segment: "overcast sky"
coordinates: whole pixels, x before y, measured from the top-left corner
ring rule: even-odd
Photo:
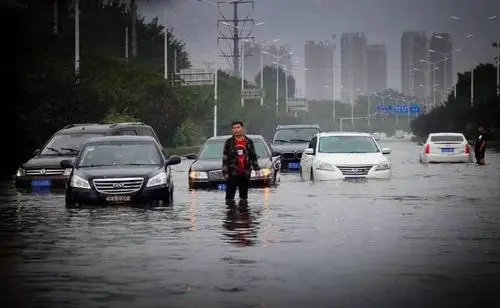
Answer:
[[[280,44],[289,45],[294,53],[295,60],[303,61],[305,40],[331,40],[332,33],[337,33],[337,51],[336,64],[340,66],[340,33],[345,32],[364,32],[369,44],[385,44],[388,52],[388,86],[400,90],[401,35],[403,31],[422,30],[429,32],[451,32],[456,48],[462,48],[463,52],[456,54],[454,61],[454,72],[461,72],[480,62],[491,62],[496,50],[491,45],[492,41],[500,39],[500,18],[488,22],[488,17],[500,14],[500,0],[255,0],[255,8],[249,17],[265,24],[252,30],[257,41],[280,38]],[[162,25],[165,21],[164,12],[167,7],[168,25],[175,28],[175,35],[186,42],[187,48],[193,60],[193,67],[202,66],[201,61],[217,61],[224,66],[228,66],[226,61],[216,57],[221,53],[217,45],[217,6],[206,3],[213,0],[138,0],[140,12],[149,19],[158,16]],[[302,92],[304,87],[303,73],[297,75],[298,88]],[[465,23],[449,19],[453,15],[469,21]],[[340,72],[337,72],[337,90],[340,86]],[[250,13],[247,6],[241,6],[242,11]],[[473,38],[463,38],[470,33],[475,33]],[[226,10],[228,18],[232,18],[231,11]]]

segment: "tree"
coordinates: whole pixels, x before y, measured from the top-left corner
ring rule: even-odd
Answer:
[[[452,94],[443,106],[433,110],[429,113],[421,116],[412,121],[411,126],[414,133],[420,137],[424,137],[433,132],[444,131],[461,131],[471,139],[478,124],[485,124],[491,128],[495,128],[499,126],[500,122],[500,98],[496,94],[496,68],[490,64],[479,64],[474,71],[474,105],[471,106],[470,76],[470,72],[458,74],[458,81],[456,86],[457,94],[456,100]]]

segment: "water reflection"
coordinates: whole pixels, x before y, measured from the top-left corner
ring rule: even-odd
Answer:
[[[242,247],[255,246],[257,234],[256,228],[258,224],[254,213],[252,213],[248,205],[229,205],[226,209],[226,216],[222,226],[227,231],[223,233],[229,243],[233,244],[236,246]]]

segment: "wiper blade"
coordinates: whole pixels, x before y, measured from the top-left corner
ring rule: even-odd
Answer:
[[[289,142],[289,140],[276,139],[276,140],[273,141],[275,142]]]
[[[79,152],[79,150],[78,149],[70,148],[63,148],[65,147],[61,148],[61,150],[69,151],[74,152]]]
[[[302,139],[290,139],[290,141],[295,142],[310,142],[310,140]]]
[[[49,150],[50,150],[59,154],[59,155],[63,155],[64,154],[57,149],[50,147],[45,148]]]

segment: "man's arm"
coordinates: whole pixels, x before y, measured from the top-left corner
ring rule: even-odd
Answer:
[[[256,153],[254,144],[252,140],[251,139],[247,139],[249,140],[249,159],[252,166],[253,170],[257,171],[261,170],[260,169],[258,162],[258,159]]]
[[[224,145],[222,161],[222,172],[225,178],[229,175],[229,143],[230,139],[226,140],[226,141]]]
[[[483,151],[485,149],[488,139],[488,134],[489,133],[485,132],[484,131],[483,136],[480,143],[480,151]]]

